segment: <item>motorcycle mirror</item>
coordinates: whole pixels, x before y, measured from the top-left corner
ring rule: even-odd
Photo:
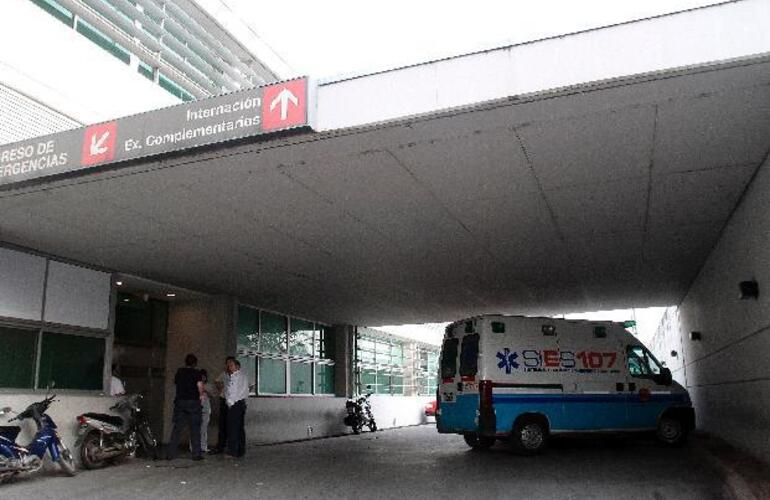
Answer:
[[[13,408],[9,407],[2,407],[4,408],[0,408],[0,415],[5,415],[11,412]]]

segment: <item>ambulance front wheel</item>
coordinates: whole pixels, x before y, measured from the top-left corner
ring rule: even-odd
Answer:
[[[486,450],[492,447],[495,442],[495,438],[476,434],[477,433],[467,433],[463,435],[465,441],[468,446],[475,450]]]
[[[663,416],[658,423],[657,436],[659,441],[669,446],[680,446],[686,441],[688,434],[681,420],[672,416]]]
[[[514,449],[520,454],[531,455],[538,453],[545,447],[548,433],[548,429],[547,424],[544,418],[537,416],[520,417],[516,422],[511,434],[511,443]]]

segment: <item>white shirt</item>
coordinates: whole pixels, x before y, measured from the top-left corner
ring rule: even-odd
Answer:
[[[112,374],[111,381],[111,387],[110,394],[113,396],[121,395],[125,394],[125,390],[123,382],[119,378]]]
[[[249,385],[247,375],[241,370],[237,370],[227,377],[225,388],[225,398],[228,407],[232,407],[237,401],[244,400],[249,397]]]

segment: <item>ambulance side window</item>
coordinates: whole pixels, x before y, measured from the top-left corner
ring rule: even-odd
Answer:
[[[645,377],[650,378],[661,373],[661,367],[657,361],[647,349],[641,346],[628,346],[627,351],[627,358],[629,374],[635,377]]]
[[[460,376],[475,376],[478,371],[479,336],[479,334],[475,334],[471,335],[466,335],[463,339],[460,360]]]
[[[458,339],[455,338],[451,339],[446,339],[443,344],[441,355],[441,378],[451,378],[456,375],[457,369]]]

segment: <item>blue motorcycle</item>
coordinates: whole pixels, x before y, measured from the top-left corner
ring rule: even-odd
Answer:
[[[38,471],[42,468],[44,455],[48,452],[53,462],[58,463],[67,475],[74,476],[77,471],[72,453],[62,442],[57,432],[57,426],[46,412],[56,395],[46,396],[43,401],[32,403],[22,412],[7,422],[32,419],[37,427],[37,431],[31,443],[25,447],[18,445],[15,441],[22,429],[18,426],[0,426],[0,483],[8,480],[21,473],[33,473]],[[0,409],[0,416],[12,412],[10,407]]]

